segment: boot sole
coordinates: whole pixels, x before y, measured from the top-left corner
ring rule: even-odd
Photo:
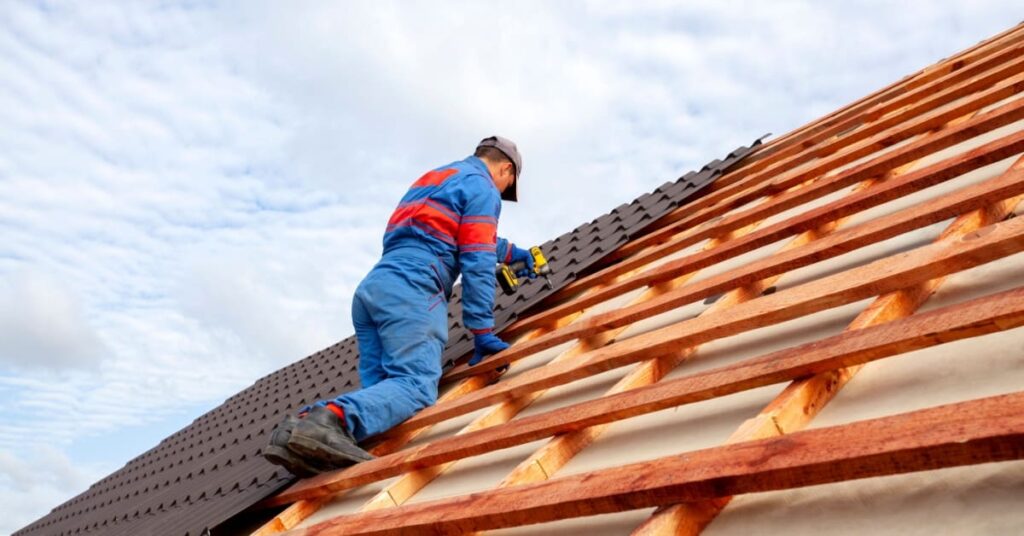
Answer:
[[[295,454],[282,447],[270,445],[263,449],[263,456],[271,463],[283,467],[294,475],[303,478],[308,478],[324,472],[316,469],[312,466],[298,459]]]
[[[288,448],[302,456],[327,462],[333,465],[350,465],[374,459],[369,453],[356,446],[350,451],[342,451],[329,447],[318,441],[300,434],[292,433],[288,443]]]

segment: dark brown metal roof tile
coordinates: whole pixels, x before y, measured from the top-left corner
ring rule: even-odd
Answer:
[[[18,531],[15,535],[91,534],[118,535],[180,535],[199,536],[291,482],[295,478],[264,460],[258,453],[280,416],[310,401],[358,388],[356,338],[349,337],[262,378],[197,419],[42,518]],[[552,266],[554,290],[537,281],[527,281],[515,297],[496,292],[496,329],[502,329],[528,313],[528,309],[573,280],[609,253],[693,195],[761,144],[759,139],[753,145],[732,151],[724,160],[714,160],[697,172],[691,172],[564,234],[542,245]],[[461,324],[461,288],[456,287],[449,303],[449,341],[442,358],[444,363],[462,359],[472,351],[472,336]]]

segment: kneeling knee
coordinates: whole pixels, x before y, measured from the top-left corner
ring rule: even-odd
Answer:
[[[417,382],[411,387],[416,390],[417,395],[416,397],[418,401],[422,402],[424,408],[425,407],[430,406],[436,403],[438,393],[436,385],[429,385],[424,382]]]

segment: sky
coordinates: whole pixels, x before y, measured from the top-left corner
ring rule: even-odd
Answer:
[[[0,501],[0,534],[7,534],[43,515],[260,377],[351,335],[350,293],[379,257],[385,221],[408,185],[425,171],[467,156],[481,138],[498,133],[517,141],[524,161],[519,204],[505,204],[498,233],[524,246],[544,242],[767,133],[780,135],[1024,20],[1019,3],[1005,1],[807,2],[490,2],[167,1],[97,2],[1,2],[0,7]]]

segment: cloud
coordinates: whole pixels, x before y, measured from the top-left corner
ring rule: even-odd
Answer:
[[[10,451],[0,449],[0,504],[4,505],[5,514],[0,520],[0,533],[9,534],[36,519],[42,512],[46,512],[70,496],[84,491],[91,484],[106,474],[110,467],[96,466],[82,467],[60,451],[49,447],[42,447],[25,457],[19,456]]]
[[[0,282],[0,364],[16,369],[37,368],[90,368],[96,366],[107,350],[88,322],[77,299],[58,282],[45,276],[23,273],[11,275],[9,279]]]
[[[181,419],[184,411],[213,406],[261,376],[351,334],[348,308],[353,288],[379,256],[382,225],[406,186],[426,169],[463,157],[484,136],[499,132],[516,140],[525,156],[521,204],[504,207],[500,233],[526,245],[549,239],[769,131],[781,134],[1007,27],[1008,2],[841,3],[753,2],[480,2],[294,2],[229,3],[0,3],[0,255],[0,447],[6,455],[1,501],[24,488],[24,465],[44,443],[78,463],[84,454],[68,450],[84,438],[111,437]],[[29,492],[37,506],[69,497],[55,484]],[[67,408],[42,422],[34,416],[56,406]]]

